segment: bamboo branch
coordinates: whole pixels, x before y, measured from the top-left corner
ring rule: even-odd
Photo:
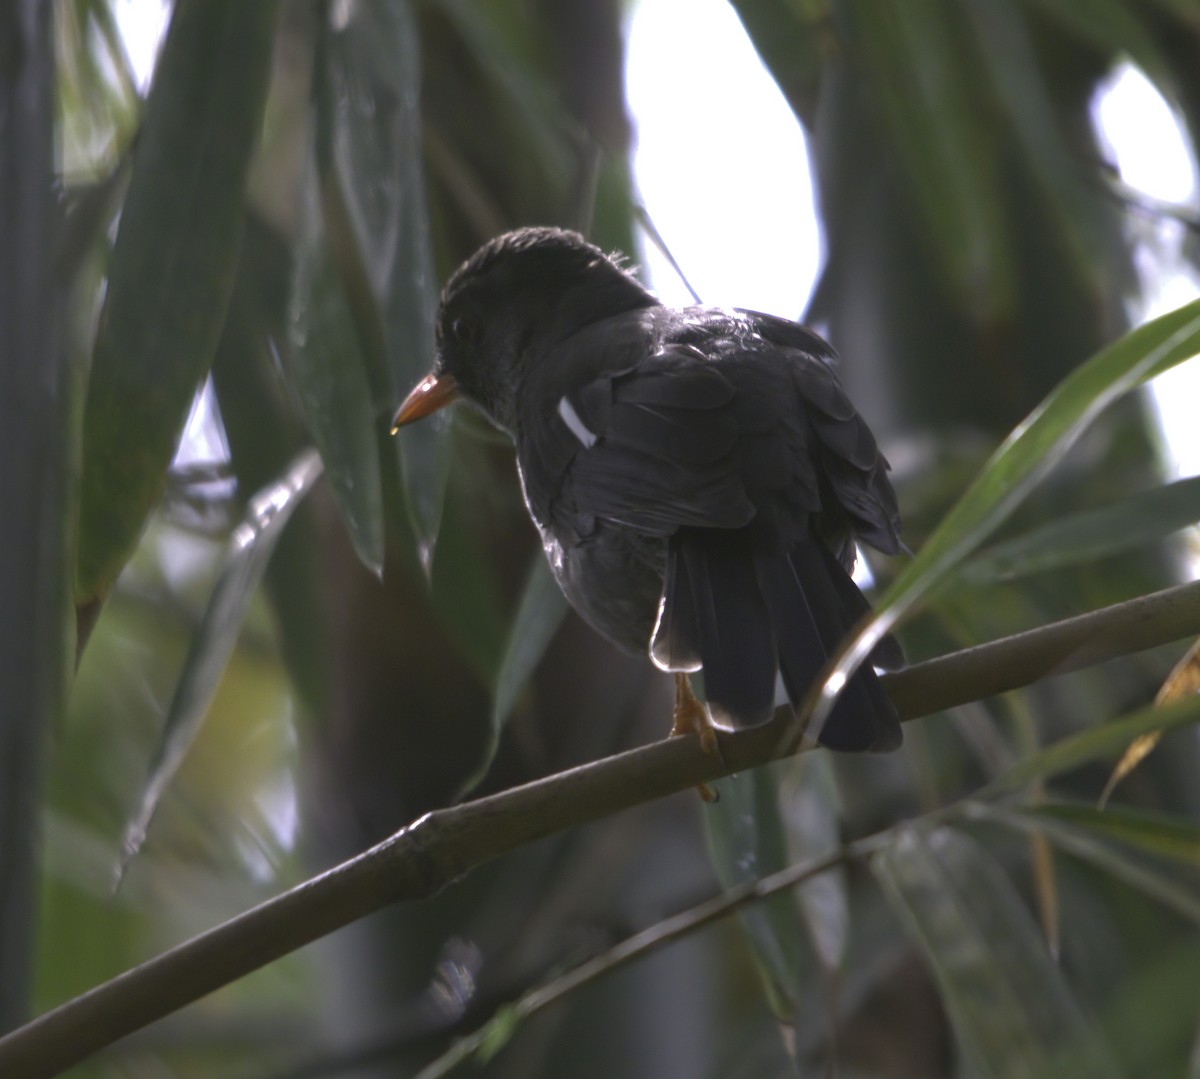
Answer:
[[[669,794],[806,749],[790,709],[781,709],[768,724],[721,738],[722,760],[703,752],[695,738],[667,739],[471,802],[430,813],[364,853],[184,943],[67,1002],[0,1039],[0,1074],[9,1079],[50,1077],[129,1034],[295,950],[393,902],[425,898],[482,863],[535,840]],[[1200,633],[1200,580],[907,668],[882,679],[903,720],[910,720],[1090,664]]]

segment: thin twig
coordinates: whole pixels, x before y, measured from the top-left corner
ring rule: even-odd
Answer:
[[[783,710],[768,724],[722,738],[722,760],[703,752],[694,738],[675,738],[639,748],[478,800],[431,813],[361,855],[182,944],[48,1012],[0,1040],[0,1074],[7,1079],[50,1077],[124,1036],[281,957],[391,903],[427,897],[476,866],[527,843],[734,772],[742,772],[806,747],[789,708]],[[1195,582],[887,674],[882,681],[905,721],[1090,664],[1200,633],[1200,582]]]
[[[470,1034],[456,1041],[450,1049],[419,1072],[415,1079],[441,1079],[487,1044],[506,1040],[505,1034],[517,1021],[524,1021],[573,991],[715,921],[728,916],[746,905],[802,883],[834,867],[869,854],[885,840],[886,831],[851,843],[838,851],[789,866],[771,875],[744,883],[656,924],[549,982],[526,992],[511,1005],[500,1010],[494,1018]]]

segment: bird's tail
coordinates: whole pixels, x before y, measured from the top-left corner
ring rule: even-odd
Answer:
[[[788,550],[760,551],[746,530],[680,530],[670,543],[662,609],[651,647],[656,662],[667,669],[688,670],[703,666],[705,696],[718,724],[739,728],[763,722],[772,715],[779,676],[793,705],[800,703],[825,662],[869,609],[867,601],[834,556],[819,541],[807,537]],[[849,681],[816,739],[822,746],[848,752],[892,750],[902,741],[899,719],[870,665],[864,665]],[[871,661],[886,668],[904,662],[897,643],[889,636],[876,648]]]

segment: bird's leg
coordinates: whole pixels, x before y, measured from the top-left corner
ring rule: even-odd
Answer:
[[[704,703],[698,699],[692,690],[686,673],[675,672],[676,695],[671,736],[684,735],[694,733],[698,737],[701,749],[707,754],[723,761],[714,726]],[[696,788],[703,801],[711,803],[720,800],[717,791],[708,784],[701,784]]]
[[[670,734],[674,736],[695,733],[699,739],[702,750],[709,755],[720,757],[720,752],[714,728],[705,704],[697,698],[691,688],[687,673],[675,672],[676,695],[673,716],[673,724]]]

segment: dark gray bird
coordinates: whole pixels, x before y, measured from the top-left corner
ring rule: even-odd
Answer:
[[[820,668],[869,606],[851,579],[856,539],[890,555],[899,551],[899,516],[884,457],[837,380],[833,351],[822,339],[792,321],[750,311],[708,307],[666,308],[616,261],[575,233],[552,228],[525,228],[488,242],[453,274],[441,295],[435,366],[398,409],[396,428],[462,397],[513,438],[526,501],[558,584],[581,616],[610,641],[676,673],[680,692],[675,731],[695,729],[716,745],[687,690],[686,672],[701,670],[711,722],[728,729],[757,724],[772,716],[778,678],[794,705],[803,697]],[[828,748],[846,751],[891,750],[902,742],[898,717],[869,666],[853,676],[817,739]],[[890,637],[877,647],[872,662],[889,668],[903,661]]]

